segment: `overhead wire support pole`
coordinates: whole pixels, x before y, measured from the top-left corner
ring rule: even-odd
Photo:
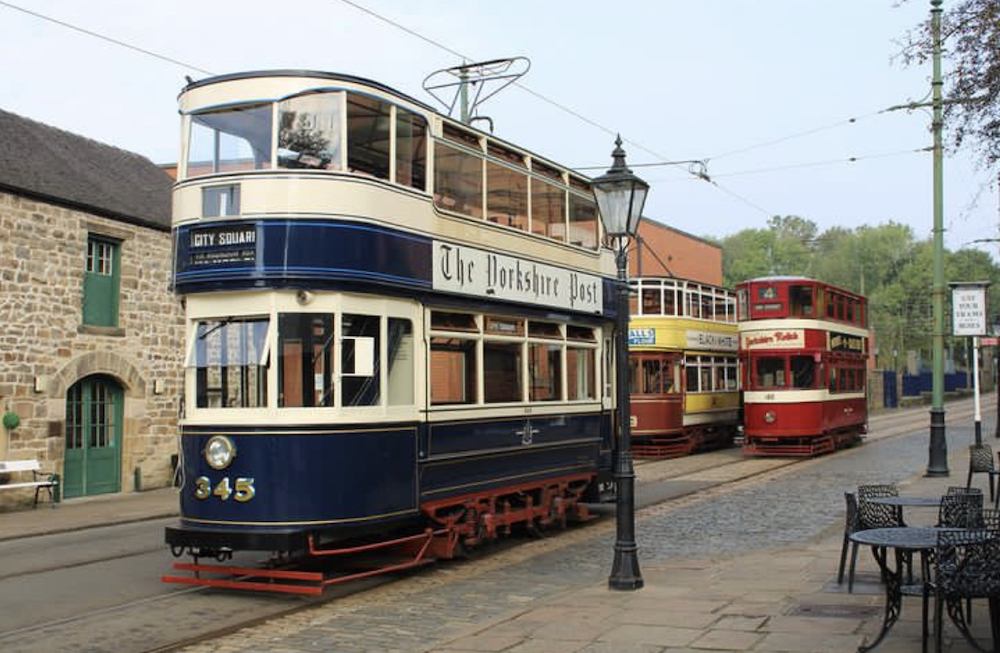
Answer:
[[[933,316],[932,351],[933,364],[932,379],[932,407],[930,413],[930,428],[929,459],[926,476],[949,476],[945,427],[944,392],[944,298],[945,290],[943,252],[943,158],[942,135],[943,119],[942,115],[941,26],[942,0],[931,0],[931,25],[933,44],[932,58],[933,62],[932,93],[933,115],[933,278],[932,296]]]

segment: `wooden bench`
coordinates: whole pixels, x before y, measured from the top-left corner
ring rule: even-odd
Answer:
[[[38,460],[14,460],[12,461],[0,461],[0,474],[10,474],[28,472],[32,474],[31,480],[19,481],[15,479],[8,483],[0,484],[0,490],[35,487],[34,507],[37,507],[40,492],[44,489],[48,492],[50,502],[53,508],[56,506],[59,480],[58,474],[42,472]]]

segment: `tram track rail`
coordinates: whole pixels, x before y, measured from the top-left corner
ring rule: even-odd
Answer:
[[[10,653],[39,650],[37,642],[46,641],[46,650],[130,653],[172,653],[278,618],[296,615],[333,601],[356,605],[358,609],[377,599],[380,587],[392,585],[392,591],[417,591],[448,579],[473,576],[555,550],[576,545],[615,527],[613,519],[604,518],[561,532],[557,536],[532,540],[506,539],[465,561],[456,561],[417,571],[371,578],[329,588],[319,597],[279,597],[268,594],[249,594],[202,587],[165,589],[163,594],[147,596],[11,629],[0,630],[0,650]],[[649,493],[642,504],[637,496],[637,519],[642,519],[643,513],[669,502],[685,503],[721,493],[802,462],[813,463],[848,452],[838,452],[814,459],[745,458],[733,449],[674,459],[664,466],[663,461],[637,461],[637,486],[644,489],[659,486],[669,489],[661,496]],[[165,560],[164,551],[145,549],[99,556],[84,563],[43,566],[25,571],[0,574],[0,584],[26,582],[47,574],[64,574],[88,566],[95,575],[118,561],[148,556],[157,561]],[[873,415],[868,439],[898,438],[929,426],[929,417],[924,407]],[[945,423],[970,420],[975,412],[970,401],[949,403]]]

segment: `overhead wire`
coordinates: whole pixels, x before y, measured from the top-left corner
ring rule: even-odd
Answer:
[[[0,0],[0,5],[83,34],[162,60],[188,69],[208,75],[214,75],[214,73],[195,65],[172,58],[128,43],[100,33],[27,9],[4,0]]]
[[[715,177],[728,177],[844,163],[851,163],[861,160],[924,151],[922,149],[817,162],[794,164],[787,166],[709,175],[707,169],[708,162],[762,148],[836,128],[846,126],[888,111],[883,110],[838,121],[800,132],[697,160],[672,161],[658,152],[632,139],[622,138],[625,143],[658,159],[647,163],[631,163],[632,167],[679,166],[695,163],[701,164],[696,168],[688,167],[685,171],[693,178],[710,183],[721,191],[760,212],[769,215],[774,215],[753,202],[718,183]],[[0,5],[77,32],[205,75],[216,74],[198,65],[176,59],[29,9],[4,0],[0,0]],[[329,0],[342,3],[389,25],[463,60],[472,60],[469,56],[400,23],[378,13],[353,0]],[[530,95],[607,134],[614,135],[617,131],[586,116],[570,107],[551,99],[519,82],[513,84]]]

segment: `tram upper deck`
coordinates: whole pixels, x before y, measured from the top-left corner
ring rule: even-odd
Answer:
[[[409,258],[435,258],[435,283],[460,294],[510,290],[496,298],[539,303],[592,314],[605,311],[600,280],[615,277],[614,258],[605,246],[597,208],[586,177],[512,144],[444,116],[420,102],[380,84],[352,76],[306,71],[267,71],[219,76],[189,84],[181,93],[182,149],[174,195],[173,223],[179,233],[176,283],[179,293],[213,290],[241,281],[323,282],[332,274],[310,257],[300,242],[331,242],[314,223],[336,224],[336,235],[357,238],[360,229],[378,230],[381,240],[427,239],[434,249],[409,252]],[[399,257],[383,266],[379,274],[353,274],[352,280],[424,288],[427,280],[413,281],[412,260]],[[286,235],[297,230],[307,236],[295,245],[306,256],[295,271],[285,267],[277,276],[270,262],[290,247]],[[516,258],[489,259],[491,252]]]

